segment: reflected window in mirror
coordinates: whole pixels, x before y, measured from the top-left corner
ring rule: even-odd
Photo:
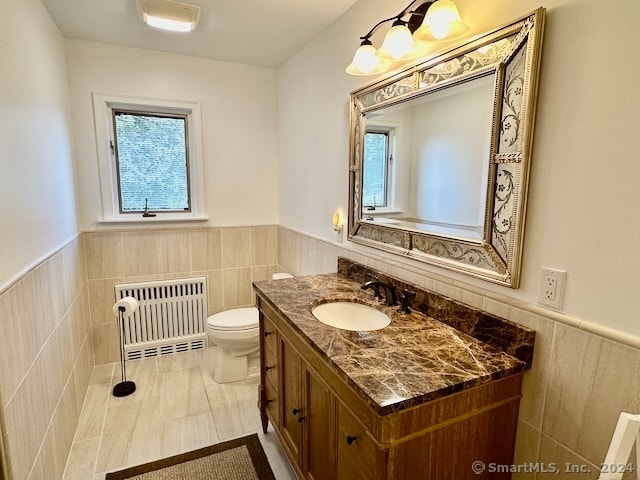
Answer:
[[[454,235],[466,238],[479,239],[483,237],[487,191],[494,98],[494,75],[484,75],[427,95],[421,96],[382,108],[371,110],[365,114],[366,124],[363,146],[363,198],[362,215],[366,219],[401,225],[429,233]]]
[[[374,211],[381,207],[389,207],[391,203],[389,197],[390,172],[392,168],[392,164],[394,155],[393,148],[395,136],[394,129],[389,128],[385,129],[379,128],[377,129],[368,129],[365,134],[364,141],[363,186],[363,207],[368,211]]]

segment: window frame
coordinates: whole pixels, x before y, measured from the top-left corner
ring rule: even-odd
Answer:
[[[363,134],[371,133],[386,134],[386,159],[385,157],[386,167],[385,190],[386,196],[384,204],[376,205],[374,210],[369,210],[370,205],[363,205],[363,209],[365,210],[367,215],[374,215],[377,213],[396,213],[395,176],[396,156],[397,154],[396,149],[399,126],[389,122],[389,124],[377,124],[368,126]],[[363,173],[365,160],[363,154]]]
[[[383,196],[383,202],[379,204],[375,203],[373,205],[364,203],[365,194],[364,187],[364,175],[365,171],[364,167],[367,159],[363,155],[363,208],[369,209],[373,206],[373,211],[378,208],[388,208],[390,201],[390,193],[389,188],[390,184],[389,179],[389,172],[391,165],[391,146],[392,148],[391,142],[392,138],[390,129],[377,127],[367,128],[364,135],[365,141],[365,152],[367,135],[371,134],[378,135],[384,135],[385,139],[384,154],[384,177],[381,183],[384,185]]]
[[[117,95],[93,91],[94,115],[102,208],[102,217],[98,219],[98,223],[142,223],[188,221],[205,221],[209,219],[205,211],[203,150],[200,102],[149,98],[133,96]],[[188,155],[188,165],[187,176],[190,211],[150,211],[156,216],[144,216],[139,212],[122,212],[120,202],[120,189],[116,156],[115,123],[114,110],[141,114],[179,116],[185,116],[186,144]]]
[[[183,120],[184,124],[186,175],[187,203],[189,208],[183,209],[165,209],[160,211],[167,213],[178,212],[182,213],[191,211],[191,200],[190,177],[189,167],[190,163],[189,138],[189,122],[186,114],[179,114],[173,113],[144,111],[144,112],[111,107],[114,139],[112,148],[115,158],[118,192],[119,214],[140,214],[144,213],[145,209],[135,210],[124,210],[123,205],[121,167],[121,162],[117,131],[117,119],[118,115],[129,115],[141,117],[166,118]],[[156,214],[161,212],[157,210],[151,211]]]

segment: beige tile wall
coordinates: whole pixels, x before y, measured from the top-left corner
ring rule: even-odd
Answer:
[[[278,229],[274,226],[245,227],[92,232],[83,234],[33,269],[0,296],[0,320],[4,323],[0,343],[0,390],[2,431],[12,480],[29,480],[61,478],[94,365],[115,362],[118,358],[117,330],[111,307],[114,301],[115,283],[200,276],[207,276],[209,289],[208,302],[209,314],[234,307],[254,304],[251,281],[266,279],[277,270]]]
[[[82,240],[78,237],[30,271],[0,295],[0,320],[2,327],[0,338],[0,385],[4,442],[7,451],[12,480],[32,480],[61,477],[72,441],[93,367],[93,357],[89,318],[89,303]]]
[[[397,261],[359,252],[320,240],[290,229],[279,227],[279,265],[295,274],[327,273],[336,271],[337,255],[343,256],[409,282],[514,321],[537,331],[533,368],[525,374],[521,404],[515,460],[517,464],[544,462],[548,469],[551,462],[560,469],[560,473],[520,473],[513,475],[514,479],[542,479],[546,478],[597,479],[599,472],[599,464],[604,460],[620,411],[640,413],[640,350],[619,343],[571,326],[539,313],[539,309],[508,298],[498,298],[493,294],[441,277],[426,277],[424,271],[416,271]],[[574,473],[565,471],[566,463],[590,469],[588,473]],[[634,473],[623,478],[636,478]],[[578,325],[581,319],[575,319],[574,324]]]
[[[264,226],[170,230],[101,232],[86,233],[43,262],[0,296],[0,321],[4,322],[0,343],[0,392],[3,439],[8,452],[13,480],[30,480],[61,477],[94,363],[101,364],[118,360],[115,320],[111,312],[114,283],[204,275],[209,279],[209,314],[229,308],[253,304],[251,281],[266,279],[280,266],[297,275],[335,271],[339,254],[405,280],[533,328],[538,332],[533,369],[525,374],[516,449],[516,463],[552,462],[564,469],[565,462],[588,466],[592,473],[552,475],[556,478],[598,478],[598,464],[603,460],[620,411],[640,412],[640,351],[558,321],[510,298],[501,298],[457,282],[413,270],[396,261],[354,251],[283,227]],[[552,474],[519,473],[514,478],[542,480]]]
[[[181,278],[206,275],[208,286],[208,310],[210,315],[233,307],[254,305],[251,282],[266,279],[277,269],[278,241],[278,228],[274,226],[177,229],[163,229],[136,231],[131,230],[85,233],[83,237],[86,255],[92,338],[96,365],[119,361],[119,351],[116,321],[111,309],[115,300],[114,285],[120,283]]]

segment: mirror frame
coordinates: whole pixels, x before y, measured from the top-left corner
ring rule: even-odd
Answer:
[[[350,187],[348,237],[350,241],[514,288],[519,286],[528,183],[539,75],[545,8],[539,9],[508,25],[496,29],[444,53],[436,55],[351,93],[350,110],[350,151],[349,174]],[[494,75],[493,119],[483,235],[481,240],[436,234],[392,224],[381,224],[363,218],[361,192],[364,136],[368,112],[400,103],[487,75]]]

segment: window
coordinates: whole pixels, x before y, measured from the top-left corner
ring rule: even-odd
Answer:
[[[188,220],[206,220],[203,210],[203,173],[201,149],[200,105],[193,103],[113,96],[95,93],[94,102],[103,211],[102,222],[126,222]]]
[[[363,182],[362,190],[363,192],[363,206],[372,210],[378,207],[391,207],[390,188],[391,164],[393,160],[392,148],[393,146],[393,129],[381,130],[366,130],[364,141]]]
[[[120,213],[154,211],[190,211],[186,115],[176,116],[124,111],[113,109],[115,146],[114,151],[116,158]]]

